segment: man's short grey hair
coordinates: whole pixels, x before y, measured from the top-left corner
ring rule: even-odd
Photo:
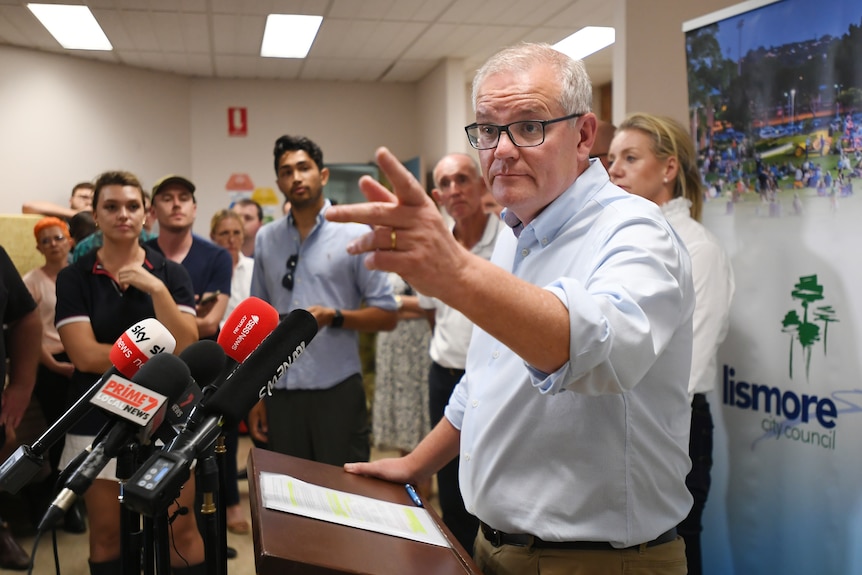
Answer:
[[[441,163],[443,159],[450,157],[462,157],[468,159],[473,171],[473,175],[479,179],[483,178],[481,168],[476,158],[469,154],[463,153],[449,153],[439,160],[432,171],[432,177],[434,186],[439,188],[439,183],[437,180],[437,166]]]
[[[549,65],[557,70],[560,86],[559,104],[567,114],[591,112],[592,100],[592,85],[582,61],[573,59],[545,43],[522,43],[512,47],[506,48],[492,56],[478,71],[473,81],[472,92],[472,105],[475,113],[477,101],[478,91],[484,81],[490,76],[505,72],[527,72],[539,64]]]

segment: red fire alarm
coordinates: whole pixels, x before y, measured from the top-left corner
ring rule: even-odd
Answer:
[[[247,136],[248,129],[247,120],[247,108],[243,107],[228,107],[228,135],[232,137],[243,137]]]

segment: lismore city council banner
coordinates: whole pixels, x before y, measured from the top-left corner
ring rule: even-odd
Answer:
[[[737,281],[729,334],[719,353],[719,377],[710,401],[716,422],[713,480],[704,520],[704,572],[711,575],[801,574],[838,575],[862,573],[862,303],[862,2],[858,0],[757,0],[686,23],[690,126],[708,188],[703,223],[717,235],[731,257]]]

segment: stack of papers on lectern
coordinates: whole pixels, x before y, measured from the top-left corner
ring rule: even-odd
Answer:
[[[393,503],[314,485],[284,474],[260,472],[260,491],[264,506],[269,509],[282,511],[334,523],[386,534],[444,547],[451,547],[429,513],[424,508]]]

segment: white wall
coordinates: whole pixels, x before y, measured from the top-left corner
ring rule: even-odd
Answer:
[[[146,188],[166,173],[186,174],[198,187],[198,218],[194,231],[207,237],[209,220],[214,211],[227,205],[226,183],[232,173],[248,173],[257,187],[275,187],[271,153],[275,139],[285,133],[306,135],[321,144],[326,162],[371,162],[376,148],[385,144],[398,156],[405,159],[421,154],[421,139],[414,120],[418,115],[415,85],[308,82],[239,81],[194,79],[2,46],[0,50],[0,150],[4,184],[0,190],[0,213],[19,213],[23,199],[42,199],[66,205],[73,184],[109,169],[127,169],[138,175]],[[227,108],[235,105],[248,108],[248,137],[228,137]]]
[[[190,169],[191,140],[189,126],[190,80],[171,75],[151,73],[112,65],[2,46],[0,50],[0,165],[2,172],[0,191],[0,213],[19,213],[24,199],[41,199],[67,205],[72,186],[79,181],[93,179],[98,173],[110,169],[127,169],[137,174],[148,186],[167,169],[186,171]]]
[[[191,177],[199,187],[197,233],[208,236],[208,220],[213,212],[229,203],[225,185],[232,173],[247,173],[257,188],[271,188],[281,204],[283,198],[276,188],[272,152],[275,139],[284,134],[307,136],[320,145],[324,155],[324,163],[373,163],[375,149],[384,144],[400,158],[407,159],[420,154],[420,139],[414,124],[417,116],[415,86],[399,84],[364,84],[352,83],[207,80],[197,79],[192,82],[190,118],[191,126]],[[248,108],[248,137],[228,137],[227,108],[236,106]]]

